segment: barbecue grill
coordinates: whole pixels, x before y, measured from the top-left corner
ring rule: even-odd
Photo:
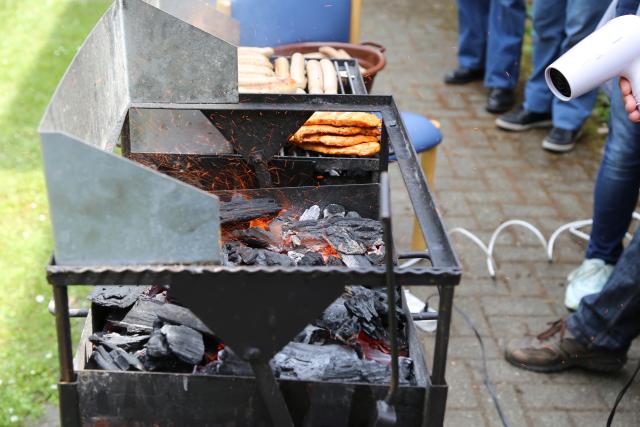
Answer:
[[[180,2],[117,0],[97,25],[70,66],[49,107],[40,128],[56,251],[47,270],[48,281],[53,285],[61,373],[60,402],[62,425],[346,425],[365,425],[395,415],[398,425],[442,425],[447,389],[444,378],[453,292],[460,279],[459,266],[392,97],[361,95],[364,87],[355,63],[336,63],[337,70],[347,74],[339,95],[237,95],[236,48],[223,40],[237,41],[237,27],[199,0]],[[433,366],[429,373],[410,317],[406,329],[410,355],[415,361],[416,386],[398,386],[396,351],[394,347],[391,385],[276,380],[268,367],[268,360],[352,284],[370,287],[387,287],[391,299],[396,286],[438,286],[440,297]],[[202,377],[186,374],[94,371],[85,367],[91,351],[88,336],[102,325],[94,315],[87,320],[74,362],[72,356],[67,287],[73,285],[115,285],[163,285],[252,366],[255,377]],[[220,203],[233,194],[249,198],[271,197],[295,210],[316,203],[335,203],[382,220],[386,253],[385,267],[225,266],[219,238],[221,226]],[[382,116],[381,153],[373,158],[322,156],[291,148],[287,140],[315,111],[368,111]],[[387,171],[389,148],[394,150],[429,252],[404,254],[393,251]],[[431,266],[401,268],[398,259],[426,258]],[[120,144],[122,157],[112,153]]]

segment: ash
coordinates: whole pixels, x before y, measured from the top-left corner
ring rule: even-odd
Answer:
[[[232,204],[235,210],[224,208],[225,213],[224,247],[225,263],[229,265],[289,266],[344,266],[355,268],[384,265],[384,255],[383,230],[380,221],[361,217],[357,212],[348,212],[342,205],[332,204],[323,207],[312,205],[298,216],[282,210],[273,215],[277,206],[272,199],[260,199],[242,200],[234,199],[226,204]],[[237,221],[233,219],[232,212],[236,215]]]
[[[200,375],[254,376],[251,366],[238,356],[188,309],[174,303],[162,287],[114,287],[103,287],[91,295],[93,308],[107,313],[104,328],[90,337],[94,349],[87,368],[120,371],[178,372]],[[311,381],[357,382],[383,384],[390,381],[389,333],[387,323],[388,303],[385,290],[373,290],[358,286],[349,286],[345,293],[330,305],[319,318],[301,332],[270,361],[275,377]],[[404,333],[405,320],[398,292],[396,302],[400,352],[400,384],[414,384],[413,361],[407,357],[408,349]],[[117,296],[118,304],[113,304],[113,295]],[[128,292],[132,293],[132,297],[124,298]]]

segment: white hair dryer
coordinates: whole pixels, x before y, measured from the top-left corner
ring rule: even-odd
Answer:
[[[612,20],[576,45],[548,67],[545,72],[546,81],[553,94],[563,101],[570,101],[598,87],[607,81],[615,77],[621,76],[627,78],[631,82],[633,94],[640,106],[640,16],[632,15],[625,15]]]

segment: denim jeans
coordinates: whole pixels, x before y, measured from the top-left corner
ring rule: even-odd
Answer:
[[[590,240],[586,253],[586,258],[596,258],[601,259],[610,264],[615,264],[623,251],[623,241],[625,234],[628,230],[638,199],[638,193],[640,189],[640,124],[635,124],[628,120],[627,114],[624,108],[621,94],[616,82],[612,94],[608,136],[603,157],[595,184],[593,222]]]
[[[640,0],[620,0],[616,8],[616,16],[629,15],[629,14],[633,15],[637,13],[640,5]]]
[[[593,32],[610,3],[610,0],[534,0],[533,5],[533,70],[525,88],[525,97],[524,108],[529,111],[540,113],[551,113],[554,127],[574,131],[580,128],[584,122],[590,115],[595,103],[597,95],[597,89],[570,102],[563,102],[554,97],[548,88],[545,79],[545,69],[562,54]]]
[[[625,250],[609,279],[600,293],[589,295],[583,298],[577,311],[567,318],[567,327],[579,342],[591,348],[596,348],[614,350],[625,350],[629,348],[632,340],[640,334],[640,229],[630,244]]]
[[[460,67],[471,69],[485,69],[485,86],[493,88],[513,88],[518,84],[520,65],[521,51],[524,33],[526,14],[525,0],[457,0],[459,24],[459,47],[458,58]]]

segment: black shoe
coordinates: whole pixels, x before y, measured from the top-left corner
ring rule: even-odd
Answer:
[[[445,84],[452,84],[457,85],[466,84],[478,80],[482,80],[484,77],[484,70],[480,69],[476,70],[464,68],[459,68],[454,70],[453,70],[446,74],[444,80]]]
[[[498,114],[503,113],[507,111],[513,107],[515,96],[514,90],[512,89],[491,88],[488,97],[486,106],[486,110],[491,113]]]
[[[542,147],[547,150],[560,153],[571,151],[574,147],[580,135],[580,129],[573,131],[553,127],[551,131],[545,139],[543,140]]]
[[[511,131],[525,131],[533,128],[546,127],[552,126],[551,113],[537,113],[526,110],[522,104],[510,112],[503,115],[496,119],[496,124],[498,128]]]

